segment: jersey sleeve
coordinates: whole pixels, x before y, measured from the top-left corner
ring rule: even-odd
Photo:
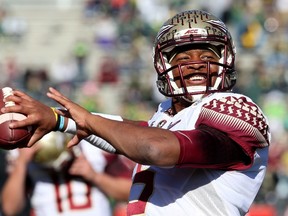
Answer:
[[[254,155],[249,155],[236,143],[224,133],[214,128],[212,128],[202,124],[197,129],[186,131],[177,131],[173,132],[179,140],[180,148],[181,149],[177,166],[180,167],[205,168],[213,169],[232,170],[241,170],[249,168],[252,164]],[[250,152],[253,152],[252,148]]]
[[[200,112],[199,117],[195,125],[196,128],[203,124],[213,128],[215,128],[225,133],[233,140],[238,144],[252,157],[253,151],[250,149],[257,148],[263,148],[268,146],[270,142],[270,136],[268,124],[266,119],[264,115],[258,106],[254,103],[243,96],[240,97],[230,96],[228,97],[224,97],[220,99],[214,99],[207,103],[203,105]]]

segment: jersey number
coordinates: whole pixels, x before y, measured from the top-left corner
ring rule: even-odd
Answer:
[[[55,188],[57,207],[59,212],[63,212],[63,208],[62,206],[64,201],[61,195],[62,192],[63,194],[62,187],[60,192],[60,186],[62,186],[68,191],[66,192],[70,210],[76,210],[90,208],[92,207],[91,198],[91,185],[82,181],[85,186],[86,191],[85,194],[85,202],[84,202],[80,204],[75,202],[73,198],[74,197],[72,183],[73,181],[72,181],[69,177],[65,178],[65,184],[60,184],[60,179],[58,178],[53,178]]]
[[[144,187],[136,202],[135,200],[133,200],[132,199],[128,205],[128,210],[127,208],[128,215],[139,215],[144,214],[147,202],[152,194],[153,193],[154,185],[153,185],[155,173],[151,171],[148,170],[142,171],[136,174],[134,179],[133,184],[142,184],[145,186]]]

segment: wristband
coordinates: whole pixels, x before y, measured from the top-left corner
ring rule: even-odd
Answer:
[[[75,134],[77,129],[76,124],[72,119],[68,118],[68,120],[66,128],[64,131],[65,133],[74,134]]]
[[[60,115],[58,115],[59,125],[57,130],[59,131],[63,131],[64,127],[65,120],[64,116]]]
[[[53,131],[57,131],[57,130],[59,127],[59,122],[60,124],[59,119],[59,115],[56,111],[56,108],[54,107],[50,107],[52,110],[55,116],[56,124],[53,130]]]
[[[55,116],[56,122],[55,129],[54,127],[53,131],[63,131],[65,122],[65,120],[64,116],[60,115],[56,112],[57,108],[53,107],[50,107],[52,110]]]
[[[50,107],[52,110],[55,116],[56,122],[58,121],[58,115],[56,111],[56,108],[54,107]]]

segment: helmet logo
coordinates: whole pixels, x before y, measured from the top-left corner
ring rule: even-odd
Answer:
[[[189,30],[184,33],[185,35],[190,34],[197,34],[199,30],[200,29],[195,28],[193,29],[187,29]]]
[[[166,25],[162,26],[162,27],[159,32],[157,36],[157,40],[159,40],[162,36],[168,32],[169,32],[169,30],[175,25]]]
[[[227,28],[223,22],[216,20],[207,20],[209,21],[205,21],[216,28],[220,29],[221,30],[226,33],[228,32]]]

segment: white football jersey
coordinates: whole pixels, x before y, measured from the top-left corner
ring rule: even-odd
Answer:
[[[64,173],[51,173],[51,174],[36,164],[32,164],[29,167],[29,174],[30,180],[34,183],[31,201],[31,205],[33,208],[35,216],[49,216],[53,215],[66,216],[77,216],[81,215],[86,216],[104,215],[111,216],[111,207],[108,198],[97,188],[79,178],[72,178],[68,175]],[[84,155],[93,167],[96,172],[103,172],[107,164],[102,151],[88,143],[83,141],[79,145]]]
[[[73,177],[64,172],[49,172],[40,165],[36,163],[30,163],[28,167],[29,189],[33,191],[28,191],[31,197],[31,216],[80,216],[111,216],[112,214],[111,204],[109,198],[100,190],[95,186],[85,181],[81,178]],[[106,153],[83,140],[78,145],[85,156],[92,166],[95,171],[100,172],[106,172],[107,167],[111,171],[110,174],[116,176],[128,177],[131,178],[132,169],[129,167],[118,165],[123,162],[115,158],[119,156]],[[11,154],[15,154],[14,158],[18,156],[17,149],[9,152]],[[115,166],[122,167],[116,171],[119,173],[114,172]],[[125,164],[129,162],[123,161]]]
[[[164,167],[136,165],[133,177],[133,184],[130,195],[128,207],[128,215],[138,216],[142,215],[153,216],[173,216],[177,215],[186,216],[237,216],[246,214],[256,195],[264,178],[268,157],[268,146],[270,139],[270,135],[268,129],[263,132],[262,127],[266,120],[261,111],[250,99],[243,95],[231,93],[215,93],[181,111],[174,116],[170,115],[165,112],[171,107],[171,99],[160,104],[157,111],[148,123],[152,127],[159,127],[173,131],[182,130],[193,130],[198,125],[197,121],[202,121],[209,125],[210,120],[212,126],[219,125],[216,129],[229,128],[225,132],[243,146],[251,144],[240,141],[242,136],[233,134],[234,129],[239,129],[253,142],[260,144],[254,155],[254,162],[250,168],[240,171],[234,170],[228,171],[216,169],[197,169],[186,166]],[[262,120],[256,121],[254,115]],[[236,119],[240,118],[240,125]],[[238,118],[231,119],[234,115]],[[245,125],[249,121],[249,126]],[[252,126],[255,131],[251,131]]]

